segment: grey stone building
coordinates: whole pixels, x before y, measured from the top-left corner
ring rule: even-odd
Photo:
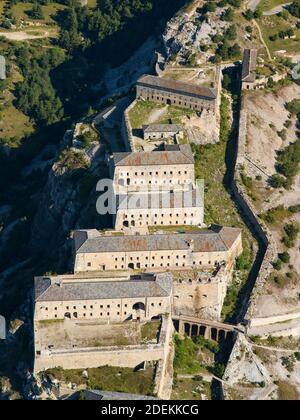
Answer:
[[[205,109],[216,113],[217,93],[214,88],[200,86],[183,82],[165,79],[159,77],[148,75],[143,75],[137,82],[136,88],[137,92],[137,98],[143,98],[147,100],[178,106],[179,107],[191,109],[199,112]]]

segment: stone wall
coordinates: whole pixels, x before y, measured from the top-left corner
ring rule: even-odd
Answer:
[[[130,152],[134,152],[135,151],[134,146],[133,136],[132,132],[132,128],[129,116],[129,112],[134,108],[137,102],[135,99],[124,112],[124,114],[122,120],[121,128],[121,132],[126,149],[126,151]]]
[[[227,289],[232,278],[232,270],[228,270],[226,266],[221,266],[219,269],[210,275],[202,275],[200,274],[194,278],[192,276],[188,276],[188,272],[181,275],[180,278],[174,278],[173,307],[173,314],[178,315],[195,316],[205,319],[219,321]]]
[[[239,172],[241,168],[241,164],[247,166],[246,146],[247,132],[247,111],[245,110],[243,97],[242,99],[240,117],[240,127],[238,143],[237,162],[235,173],[235,178],[233,184],[233,192],[236,200],[254,229],[266,248],[266,252],[256,282],[250,301],[246,317],[246,320],[250,320],[254,313],[255,309],[255,303],[256,297],[263,288],[273,269],[272,262],[277,258],[278,252],[276,243],[271,232],[263,221],[257,217],[257,211],[247,194],[246,190],[240,179]]]
[[[135,367],[143,362],[148,361],[166,360],[173,326],[170,316],[163,317],[159,340],[157,344],[122,346],[111,346],[86,348],[62,349],[50,349],[42,351],[40,355],[36,355],[35,359],[34,372],[36,373],[50,368],[61,367],[65,369],[77,369],[94,368],[107,365],[125,367]]]

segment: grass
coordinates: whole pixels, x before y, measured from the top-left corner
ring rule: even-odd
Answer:
[[[59,10],[63,10],[66,6],[56,3],[51,3],[47,5],[43,5],[42,7],[44,19],[40,20],[36,20],[32,19],[28,16],[27,12],[31,10],[33,5],[32,3],[18,3],[12,7],[12,13],[16,20],[19,26],[21,20],[33,22],[38,22],[42,23],[46,25],[52,25],[56,24],[53,17]]]
[[[272,41],[268,38],[271,36],[277,34],[281,31],[285,31],[291,28],[291,23],[294,23],[295,20],[291,15],[288,21],[277,15],[271,16],[265,16],[258,20],[259,25],[261,29],[264,39],[272,55],[276,51],[281,50],[285,50],[289,53],[298,53],[300,49],[300,29],[295,29],[296,39],[283,39],[279,38],[275,41]]]
[[[285,401],[298,400],[299,395],[297,391],[297,387],[296,387],[285,381],[279,381],[275,383],[278,387],[278,399],[281,400]]]
[[[203,380],[200,375],[193,378],[182,378],[174,380],[174,385],[171,397],[172,400],[205,400],[203,399],[212,400],[212,395],[211,384]]]
[[[204,202],[205,212],[205,223],[210,224],[220,224],[226,226],[237,227],[242,229],[243,243],[244,252],[243,253],[244,259],[250,262],[254,259],[253,250],[254,240],[249,230],[240,215],[237,207],[227,190],[224,182],[226,175],[226,163],[228,143],[231,139],[230,104],[228,99],[224,95],[222,99],[221,110],[220,143],[211,145],[192,145],[195,157],[195,171],[197,179],[204,179],[205,187],[205,198]],[[232,285],[228,290],[227,297],[223,308],[222,315],[224,319],[230,319],[236,309],[239,293],[247,279],[251,264],[249,264],[249,268],[238,272],[239,275],[234,277]]]
[[[92,8],[96,8],[97,4],[97,0],[88,0],[88,7]]]
[[[45,372],[51,375],[58,380],[67,383],[74,383],[78,385],[84,385],[91,389],[129,393],[147,395],[152,395],[154,386],[154,370],[151,366],[142,371],[135,372],[133,369],[107,366],[96,368],[88,369],[88,379],[84,378],[82,374],[83,369],[78,369],[64,370],[61,368],[50,369]]]
[[[198,337],[193,339],[186,337],[182,340],[177,334],[174,339],[175,343],[175,348],[174,369],[176,374],[200,374],[206,373],[213,368],[215,355],[219,348],[216,342],[206,340],[202,337]]]
[[[148,101],[138,101],[135,107],[129,112],[129,116],[131,123],[133,129],[141,128],[143,124],[145,124],[146,123],[150,113],[156,109],[160,109],[164,107],[164,105],[160,105],[156,103]]]
[[[175,225],[170,226],[151,226],[149,227],[149,231],[150,233],[154,233],[158,231],[163,231],[167,233],[169,232],[172,233],[179,233],[186,232],[197,231],[200,229],[199,228],[195,226],[181,225]]]
[[[164,108],[166,108],[165,112],[160,116],[159,115],[154,123],[161,124],[167,124],[171,121],[175,124],[181,123],[183,117],[188,116],[197,116],[196,112],[192,110],[181,108],[173,106],[167,106],[164,104],[157,103],[150,101],[138,101],[134,108],[129,112],[129,116],[131,123],[133,129],[139,129],[148,122],[150,116],[154,111],[158,111]]]
[[[278,6],[285,4],[289,1],[286,0],[262,0],[259,5],[259,7],[263,12],[265,11],[269,11],[273,9]]]
[[[151,321],[153,322],[148,322],[145,324],[141,326],[141,336],[142,342],[148,342],[157,340],[158,335],[160,327],[160,321]]]

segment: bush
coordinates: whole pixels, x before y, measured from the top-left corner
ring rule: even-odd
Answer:
[[[279,258],[282,262],[286,264],[290,262],[290,256],[288,252],[286,251],[284,252],[280,254],[279,253]]]
[[[292,114],[297,115],[300,113],[300,100],[294,99],[293,100],[287,103],[286,104],[285,106],[288,111]]]
[[[274,188],[278,189],[279,188],[287,188],[288,184],[286,179],[283,177],[277,174],[274,174],[270,179],[270,185]]]
[[[247,259],[244,255],[242,255],[236,259],[236,264],[235,269],[240,271],[241,270],[247,270],[250,266],[251,265]]]
[[[277,261],[273,262],[273,266],[275,270],[280,271],[282,267],[282,264],[281,260],[278,259]]]
[[[296,0],[289,6],[289,10],[292,15],[297,17],[300,18],[300,0]]]

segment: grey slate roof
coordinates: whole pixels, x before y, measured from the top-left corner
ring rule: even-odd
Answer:
[[[154,397],[141,395],[124,393],[118,392],[105,391],[91,390],[84,390],[84,399],[87,400],[123,400],[131,400],[129,401],[136,400],[158,400],[158,399]]]
[[[257,50],[251,49],[245,49],[244,51],[244,55],[242,67],[242,81],[245,82],[254,82],[256,79],[256,75],[257,55]]]
[[[159,133],[178,132],[183,131],[183,127],[181,125],[175,124],[151,124],[147,125],[144,125],[143,127],[144,133]]]
[[[148,152],[116,153],[113,154],[114,166],[138,166],[175,165],[194,164],[194,159],[192,151],[190,145],[180,145],[173,149],[169,149]]]
[[[193,97],[202,99],[203,98],[207,99],[212,100],[216,99],[216,92],[214,88],[204,87],[193,84],[171,80],[166,79],[155,76],[145,75],[137,80],[137,85],[156,89]]]
[[[168,273],[161,273],[157,277],[153,277],[146,279],[142,277],[139,279],[130,279],[126,281],[98,281],[88,278],[84,281],[76,282],[76,279],[65,282],[60,282],[60,277],[54,278],[49,283],[49,278],[35,278],[35,300],[38,302],[63,301],[90,300],[101,300],[110,299],[133,298],[166,297],[170,295],[172,288],[172,276]],[[42,284],[44,284],[43,293],[40,293]]]
[[[135,210],[144,209],[168,209],[179,208],[184,213],[187,208],[194,208],[203,206],[203,202],[199,191],[197,195],[198,190],[194,189],[191,191],[180,191],[176,193],[163,192],[135,193],[130,193],[126,195],[121,195],[117,196],[117,209]]]
[[[110,236],[101,236],[89,239],[78,248],[77,253],[101,253],[124,252],[153,251],[164,250],[168,251],[183,250],[189,250],[191,241],[193,240],[194,252],[219,252],[226,251],[230,248],[241,233],[240,229],[223,227],[225,228],[214,228],[210,230],[201,230],[180,234],[176,233],[166,234],[132,235],[118,236],[120,237]],[[76,230],[74,234],[76,237]]]

